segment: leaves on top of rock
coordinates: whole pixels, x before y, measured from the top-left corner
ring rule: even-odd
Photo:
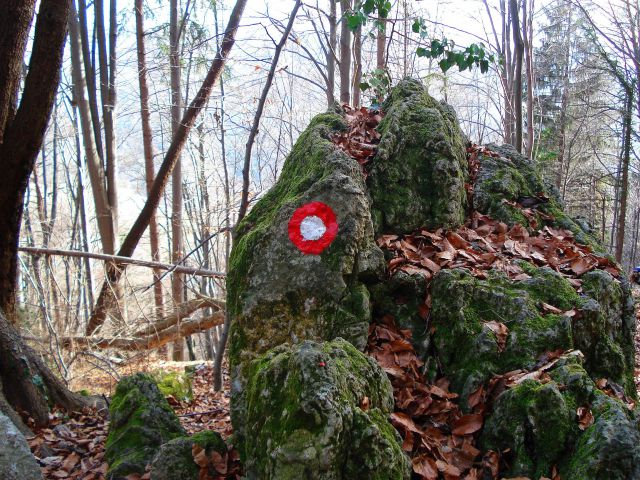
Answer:
[[[381,136],[376,129],[382,118],[381,113],[375,110],[371,110],[364,107],[357,109],[353,108],[346,104],[341,105],[348,125],[348,130],[336,134],[332,140],[336,145],[357,161],[363,166],[369,163],[374,156]]]

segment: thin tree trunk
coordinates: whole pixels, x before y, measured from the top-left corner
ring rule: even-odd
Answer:
[[[523,135],[522,102],[522,72],[523,62],[524,44],[521,33],[519,17],[519,9],[517,0],[510,0],[511,19],[513,36],[515,53],[515,76],[513,86],[513,96],[514,100],[513,105],[515,121],[515,148],[522,153]]]
[[[199,113],[206,103],[213,86],[221,74],[227,58],[234,44],[237,31],[247,0],[237,0],[229,20],[220,49],[213,62],[197,94],[188,107],[180,123],[180,128],[173,138],[158,172],[146,202],[120,247],[118,254],[122,256],[130,257],[147,227],[152,213],[156,210],[169,177],[184,146],[188,135]],[[123,265],[115,266],[110,265],[107,269],[107,281],[103,283],[101,291],[87,328],[88,335],[94,332],[104,321],[111,294],[109,283],[115,284],[119,281],[124,270]]]
[[[357,108],[361,106],[361,95],[360,84],[362,81],[362,29],[360,26],[354,34],[353,65],[353,71],[354,71],[352,88],[353,94],[353,106]]]
[[[179,46],[180,40],[180,27],[178,23],[178,0],[170,0],[170,9],[169,25],[170,33],[169,55],[170,65],[171,113],[171,124],[172,136],[175,136],[180,126],[182,108],[181,85],[181,74]],[[172,213],[171,220],[172,258],[173,262],[179,262],[183,255],[182,212],[183,208],[182,191],[182,181],[181,156],[178,155],[172,175]],[[174,305],[180,305],[184,300],[183,294],[184,288],[182,275],[174,272],[171,279],[172,298]],[[180,338],[173,344],[173,361],[184,361],[184,341]]]
[[[351,0],[340,0],[341,12],[342,17],[340,21],[341,25],[340,42],[340,61],[339,65],[340,81],[340,102],[348,104],[350,103],[350,89],[351,85],[350,80],[351,54],[351,32],[348,27],[347,21],[345,15],[351,8]]]
[[[149,91],[147,81],[147,74],[144,32],[143,0],[135,0],[137,54],[139,87],[140,89],[141,121],[145,163],[145,176],[147,195],[150,193],[155,175],[153,158],[154,156],[149,104]],[[160,262],[158,225],[155,211],[150,215],[149,231],[151,254],[152,261]],[[162,284],[160,280],[160,269],[155,268],[153,272],[153,285],[156,316],[162,316],[163,308],[163,297]]]
[[[82,62],[80,56],[78,22],[74,2],[71,2],[71,9],[69,17],[69,29],[74,99],[78,107],[85,153],[93,195],[99,232],[104,252],[113,252],[115,245],[115,236],[114,225],[104,185],[105,176],[103,167],[96,151],[91,124],[89,106],[85,96],[85,81],[82,72]]]
[[[297,12],[301,4],[301,0],[297,0],[289,17],[289,21],[278,44],[276,45],[273,59],[257,106],[252,125],[246,145],[245,151],[243,171],[243,183],[240,206],[237,221],[238,224],[244,217],[248,209],[249,203],[248,195],[249,191],[251,162],[252,148],[259,130],[260,122],[264,108],[273,80],[282,49],[288,38],[294,23]]]
[[[633,99],[634,93],[632,87],[628,87],[626,93],[624,119],[625,128],[624,147],[622,161],[622,175],[620,189],[620,210],[618,216],[616,239],[615,258],[617,262],[621,263],[623,257],[626,228],[626,220],[628,196],[630,159],[631,153],[631,139],[633,107]]]
[[[337,37],[337,14],[336,1],[332,0],[330,2],[329,27],[329,43],[326,56],[327,68],[327,99],[328,107],[331,107],[335,99],[335,71],[336,59]]]
[[[533,26],[534,0],[523,0],[523,17],[522,21],[524,45],[526,65],[527,83],[527,131],[526,154],[527,158],[531,159],[534,145],[534,101],[533,84],[535,79],[534,75],[533,60]],[[529,9],[527,12],[527,3],[529,1]]]

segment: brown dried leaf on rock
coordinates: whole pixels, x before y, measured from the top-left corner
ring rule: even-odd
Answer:
[[[505,350],[506,342],[509,332],[508,327],[503,323],[493,321],[483,323],[496,335],[496,341],[499,353],[503,352]]]
[[[577,411],[578,425],[581,430],[585,430],[594,423],[594,417],[590,408],[587,404],[584,406],[578,407]]]

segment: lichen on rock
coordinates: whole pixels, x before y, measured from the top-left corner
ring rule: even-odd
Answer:
[[[382,107],[385,115],[378,128],[382,136],[368,176],[367,182],[372,200],[372,215],[377,233],[408,233],[418,228],[456,227],[464,222],[466,207],[466,194],[464,185],[467,180],[466,139],[460,129],[456,115],[451,107],[432,98],[420,82],[410,79],[404,79],[394,88]]]
[[[240,450],[248,478],[288,480],[307,479],[337,480],[344,479],[409,479],[410,463],[401,448],[401,439],[386,418],[393,408],[392,387],[386,375],[373,359],[364,355],[348,342],[340,338],[332,341],[319,343],[310,341],[291,346],[283,345],[275,348],[251,363],[246,388],[246,430],[252,434],[246,436]]]
[[[186,434],[175,414],[158,388],[153,378],[146,374],[140,373],[121,379],[117,386],[109,408],[110,417],[109,432],[105,447],[105,457],[109,465],[107,477],[111,480],[119,480],[132,473],[143,474],[147,466],[163,443]]]

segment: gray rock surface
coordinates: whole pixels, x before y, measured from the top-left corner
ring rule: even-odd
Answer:
[[[16,427],[6,415],[0,413],[0,479],[5,480],[38,480],[42,479],[42,474],[39,466],[31,452],[24,436]]]

